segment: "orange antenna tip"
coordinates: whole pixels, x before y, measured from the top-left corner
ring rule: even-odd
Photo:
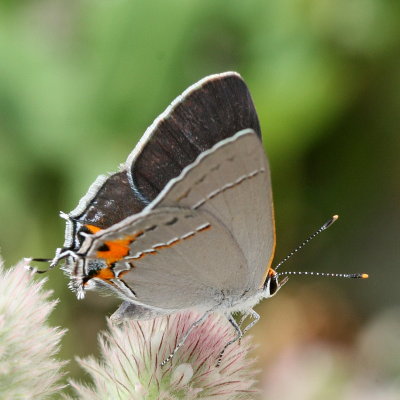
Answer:
[[[369,278],[369,275],[365,273],[362,273],[361,276],[362,279],[366,279]]]
[[[333,215],[330,220],[329,220],[319,229],[324,230],[331,226],[339,217],[338,215]]]

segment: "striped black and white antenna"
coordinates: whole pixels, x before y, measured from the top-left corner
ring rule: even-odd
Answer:
[[[279,276],[288,276],[301,275],[326,277],[350,278],[355,279],[364,279],[368,278],[368,274],[364,273],[333,273],[317,272],[295,271],[284,271],[275,273]],[[316,231],[312,234],[296,248],[292,251],[272,269],[276,270],[278,269],[294,255],[305,246],[312,240],[321,233],[327,229],[339,218],[338,215],[335,215],[327,221]]]

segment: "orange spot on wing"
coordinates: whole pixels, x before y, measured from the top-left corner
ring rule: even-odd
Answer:
[[[91,273],[84,285],[87,285],[90,280],[94,278],[100,279],[112,285],[115,284],[109,280],[116,278],[115,277],[115,275],[111,267],[106,267],[94,272],[96,273]]]
[[[105,260],[109,265],[114,263],[122,259],[128,255],[130,250],[130,246],[133,241],[139,236],[143,234],[143,232],[139,232],[135,234],[126,236],[122,239],[118,239],[109,241],[105,241],[99,248],[100,249],[96,252],[96,256]]]
[[[84,226],[90,231],[90,233],[94,234],[98,232],[103,229],[93,225],[88,224]]]
[[[98,271],[98,272],[94,277],[104,280],[107,280],[115,278],[115,275],[113,271],[108,267],[109,268],[104,268]]]

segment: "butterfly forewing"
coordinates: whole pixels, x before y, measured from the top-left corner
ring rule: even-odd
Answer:
[[[248,269],[248,278],[255,289],[261,285],[266,269],[269,265],[274,252],[275,240],[274,222],[269,167],[259,137],[251,130],[244,130],[231,137],[220,142],[215,147],[204,153],[191,165],[187,167],[177,179],[171,181],[155,202],[154,207],[161,207],[171,205],[177,205],[198,210],[206,210],[216,217],[227,228],[242,251],[247,261]],[[230,273],[233,269],[228,269],[225,273]]]
[[[182,169],[193,162],[203,152],[209,149],[217,143],[233,135],[242,129],[251,128],[261,137],[259,122],[248,88],[240,75],[234,72],[227,72],[206,77],[190,87],[180,96],[174,100],[171,104],[153,123],[147,130],[127,160],[126,167],[133,191],[144,199],[152,201],[171,179],[175,178],[181,173]]]
[[[85,232],[85,225],[91,225],[105,229],[142,210],[155,198],[170,180],[176,177],[203,152],[209,149],[218,142],[227,138],[244,128],[252,128],[260,137],[260,129],[257,115],[248,89],[241,76],[233,71],[206,77],[190,87],[174,100],[171,104],[153,123],[147,130],[124,164],[121,171],[106,177],[100,177],[81,200],[78,207],[69,214],[64,247],[74,251],[78,250],[82,241],[81,232]]]

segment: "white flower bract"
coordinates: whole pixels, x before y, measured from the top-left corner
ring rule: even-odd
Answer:
[[[92,378],[94,384],[90,386],[70,381],[79,399],[127,399],[134,400],[217,399],[221,400],[236,399],[252,399],[257,391],[254,387],[254,372],[251,368],[253,361],[246,357],[250,347],[249,338],[245,338],[240,342],[228,347],[219,368],[215,366],[218,355],[222,348],[234,335],[233,328],[224,317],[217,315],[210,315],[205,322],[195,329],[170,362],[163,367],[159,365],[172,351],[182,335],[201,315],[194,312],[188,312],[146,321],[129,321],[117,327],[109,323],[109,331],[100,335],[101,362],[93,358],[77,359],[80,364]]]
[[[50,292],[43,291],[44,280],[34,281],[32,274],[24,268],[27,263],[20,263],[14,268],[5,270],[0,259],[0,396],[1,400],[30,399],[47,399],[63,387],[58,381],[62,376],[61,369],[64,364],[53,357],[58,351],[59,343],[65,331],[50,327],[46,322],[49,315],[56,305],[56,301],[49,301]]]

